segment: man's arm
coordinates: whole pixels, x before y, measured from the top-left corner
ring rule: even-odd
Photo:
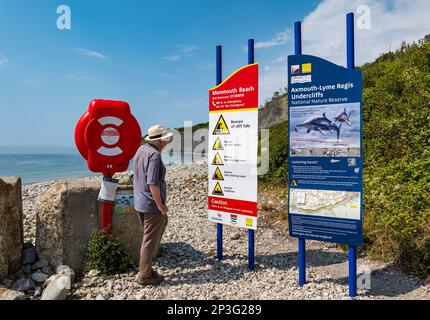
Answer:
[[[152,194],[153,198],[156,203],[158,208],[162,214],[166,215],[168,212],[168,208],[167,206],[163,204],[161,197],[160,188],[158,185],[150,184],[149,187]]]

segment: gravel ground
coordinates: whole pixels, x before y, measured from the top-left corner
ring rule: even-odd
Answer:
[[[297,241],[289,236],[285,226],[270,218],[273,211],[285,209],[286,198],[278,193],[273,201],[273,191],[261,191],[259,197],[260,216],[258,229],[255,234],[256,244],[255,271],[251,272],[247,270],[247,231],[224,226],[224,259],[221,263],[215,259],[216,249],[216,226],[207,220],[207,196],[206,163],[190,165],[174,166],[168,167],[167,179],[169,186],[169,223],[163,238],[160,255],[155,262],[155,268],[167,278],[160,286],[142,287],[135,282],[136,271],[107,278],[98,277],[97,272],[92,271],[74,285],[70,298],[75,299],[203,299],[348,299],[348,269],[347,254],[331,244],[311,241],[307,241],[307,271],[308,283],[302,288],[298,287],[297,252]],[[358,270],[370,271],[371,289],[359,289],[357,299],[430,299],[430,284],[398,271],[386,264],[361,257],[358,261]],[[23,186],[25,222],[25,239],[34,241],[35,227],[35,199],[51,182]]]

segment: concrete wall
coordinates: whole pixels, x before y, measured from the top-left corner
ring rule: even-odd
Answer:
[[[0,282],[9,274],[14,273],[20,269],[21,255],[23,240],[23,214],[22,203],[21,180],[19,177],[0,177]]]
[[[92,230],[100,228],[101,210],[100,204],[97,200],[100,187],[100,182],[82,179],[54,183],[39,199],[37,209],[36,246],[40,258],[48,260],[54,267],[63,264],[70,266],[78,274],[82,272],[85,264],[85,247],[89,240]],[[121,242],[128,248],[137,265],[139,260],[139,254],[143,233],[136,212],[119,214],[113,214],[112,219],[112,229],[119,237]],[[120,186],[118,190],[132,189],[130,187]]]

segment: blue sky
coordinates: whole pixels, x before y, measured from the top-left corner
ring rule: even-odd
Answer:
[[[405,1],[374,0],[358,1],[329,0],[317,1],[205,1],[201,0],[165,1],[60,1],[0,0],[0,146],[73,146],[73,131],[77,120],[93,98],[124,100],[129,103],[144,132],[153,123],[163,123],[172,127],[182,126],[184,121],[205,122],[208,118],[207,108],[208,88],[214,85],[215,77],[214,71],[215,46],[222,43],[224,52],[224,77],[247,62],[245,47],[248,38],[255,38],[257,44],[256,59],[261,65],[260,90],[262,103],[274,91],[286,85],[286,56],[292,53],[293,40],[290,32],[295,20],[304,20],[303,37],[312,40],[312,44],[304,41],[304,50],[342,64],[341,51],[335,46],[343,43],[344,14],[349,11],[355,11],[360,4],[368,4],[381,19],[373,18],[373,30],[357,31],[357,40],[363,49],[359,62],[371,61],[380,53],[396,47],[400,37],[407,41],[418,40],[427,30],[427,21],[422,11],[429,8],[425,1],[417,1],[421,6],[409,6],[405,13]],[[57,6],[67,4],[71,10],[72,30],[57,30]],[[382,14],[394,15],[406,13],[410,25],[384,26],[381,33]],[[321,41],[335,41],[320,52]],[[330,38],[323,37],[330,33]]]

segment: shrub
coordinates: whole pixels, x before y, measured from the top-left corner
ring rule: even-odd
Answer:
[[[133,261],[127,250],[115,234],[110,235],[104,230],[94,230],[91,235],[91,238],[87,246],[87,262],[85,268],[87,272],[93,269],[99,270],[102,275],[111,275],[130,271],[134,266]]]

